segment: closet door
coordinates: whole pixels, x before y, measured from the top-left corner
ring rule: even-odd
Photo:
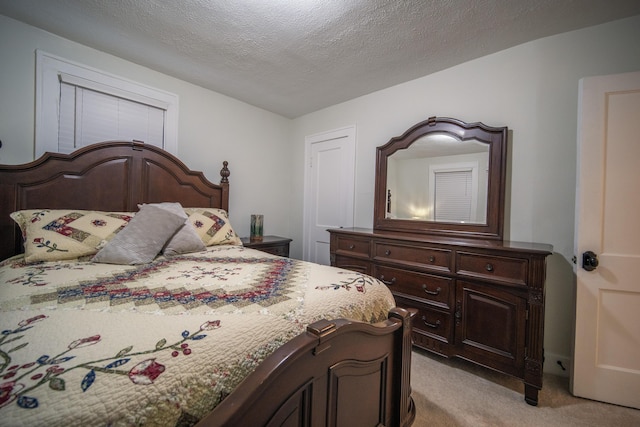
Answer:
[[[354,221],[355,165],[355,126],[327,132],[306,137],[305,162],[303,259],[325,265],[330,265],[330,237],[328,229],[353,227]]]

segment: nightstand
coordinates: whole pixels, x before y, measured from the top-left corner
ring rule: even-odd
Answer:
[[[289,245],[292,239],[276,236],[263,236],[262,241],[250,241],[250,237],[242,237],[241,240],[244,246],[266,252],[271,254],[285,257],[289,257]]]

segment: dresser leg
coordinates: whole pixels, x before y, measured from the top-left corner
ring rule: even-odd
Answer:
[[[538,395],[539,389],[533,386],[525,384],[525,400],[529,405],[536,406],[538,405]]]

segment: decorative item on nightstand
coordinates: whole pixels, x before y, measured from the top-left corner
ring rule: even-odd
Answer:
[[[251,241],[263,241],[263,214],[253,214],[251,215],[250,238]]]

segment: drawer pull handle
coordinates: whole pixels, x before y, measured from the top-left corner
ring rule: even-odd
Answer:
[[[429,256],[428,261],[432,263],[435,262],[435,257],[433,256]]]
[[[379,280],[385,284],[385,285],[390,286],[394,285],[396,281],[396,278],[394,277],[389,281],[384,279],[384,275],[381,275]]]
[[[487,263],[485,267],[486,271],[490,272],[494,271],[494,267],[491,263]]]
[[[427,294],[436,296],[440,294],[441,290],[441,287],[439,287],[434,291],[428,290],[426,284],[423,284],[422,287],[423,291]]]
[[[388,248],[385,252],[385,255],[388,256],[392,253],[391,252]]]
[[[438,320],[434,323],[429,323],[424,315],[423,317],[422,315],[422,320],[425,325],[430,328],[435,329],[439,328],[440,324],[441,324],[440,320]]]
[[[356,247],[355,246],[354,244],[350,244],[349,247],[350,250],[352,250]]]

